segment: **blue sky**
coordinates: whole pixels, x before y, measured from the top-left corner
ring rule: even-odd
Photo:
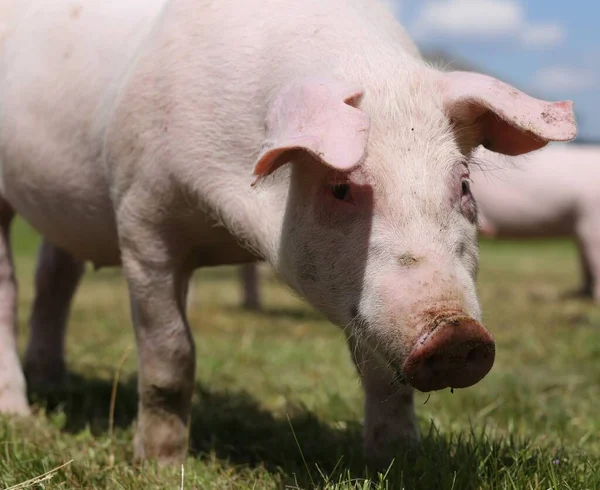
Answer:
[[[475,68],[498,77],[537,97],[553,100],[569,99],[574,101],[579,127],[579,137],[600,141],[600,1],[590,0],[389,0],[395,6],[398,17],[421,48],[441,48],[453,57],[472,63]]]

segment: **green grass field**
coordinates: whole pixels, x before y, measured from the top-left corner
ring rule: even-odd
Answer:
[[[273,488],[380,489],[598,489],[600,480],[600,309],[589,302],[564,297],[579,285],[579,270],[574,248],[568,241],[529,243],[482,243],[479,287],[485,322],[497,339],[497,360],[491,373],[479,384],[469,389],[416,395],[416,404],[424,437],[422,449],[416,454],[399,454],[386,478],[366,474],[361,448],[362,393],[341,332],[270,277],[264,278],[265,313],[248,313],[241,310],[235,268],[218,268],[198,272],[190,315],[197,346],[197,388],[195,396],[190,455],[185,464],[183,489],[269,489]],[[181,469],[159,470],[152,465],[133,466],[131,442],[136,411],[136,356],[124,280],[118,270],[88,271],[72,310],[68,343],[69,382],[63,390],[45,395],[31,394],[36,416],[28,420],[0,419],[0,488],[123,489],[182,489]],[[16,223],[15,248],[20,284],[20,346],[25,346],[37,238],[23,223]],[[120,372],[112,433],[110,403],[113,380],[124,355],[126,359]],[[67,463],[38,484],[19,484]]]

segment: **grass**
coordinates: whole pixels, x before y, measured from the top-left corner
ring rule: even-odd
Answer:
[[[340,332],[267,275],[264,280],[265,312],[248,314],[239,308],[235,268],[211,268],[197,273],[190,318],[194,326],[198,360],[190,455],[185,464],[184,489],[239,489],[320,488],[332,490],[367,489],[600,489],[600,411],[600,309],[588,302],[563,297],[580,284],[575,248],[567,241],[548,241],[533,243],[482,243],[479,287],[486,323],[497,339],[497,361],[492,371],[481,383],[469,389],[416,395],[416,403],[424,438],[422,449],[416,454],[399,454],[386,476],[366,474],[361,447],[362,392]],[[0,418],[0,489],[17,485],[66,464],[45,476],[45,481],[14,488],[77,489],[181,489],[181,468],[159,470],[153,465],[135,466],[132,462],[132,439],[136,409],[136,349],[127,354],[120,373],[114,416],[114,433],[111,441],[109,429],[111,391],[116,370],[134,343],[124,282],[118,270],[89,271],[73,306],[68,339],[69,383],[58,393],[31,395],[36,414],[29,420]],[[20,347],[26,342],[26,321],[32,299],[32,279],[37,236],[20,221],[15,229],[15,249],[20,285]]]

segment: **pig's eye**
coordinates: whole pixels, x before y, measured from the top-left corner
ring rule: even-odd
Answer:
[[[462,182],[461,187],[462,185],[462,195],[464,196],[468,196],[470,193],[470,185],[468,180],[463,179]]]
[[[460,204],[463,215],[472,223],[476,222],[477,218],[477,209],[475,201],[473,196],[471,192],[470,183],[467,176],[462,178],[461,183],[461,192],[462,192]]]
[[[333,184],[331,187],[332,194],[335,199],[347,202],[352,202],[352,198],[351,194],[350,185],[348,184]]]

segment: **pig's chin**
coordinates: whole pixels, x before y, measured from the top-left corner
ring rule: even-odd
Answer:
[[[436,317],[435,321],[431,322],[419,329],[420,334],[410,351],[404,355],[397,355],[379,345],[377,349],[367,345],[375,360],[394,372],[394,381],[399,384],[409,385],[423,393],[448,388],[465,388],[475,384],[485,377],[492,367],[495,359],[495,345],[492,335],[475,319],[456,311],[449,311]]]

